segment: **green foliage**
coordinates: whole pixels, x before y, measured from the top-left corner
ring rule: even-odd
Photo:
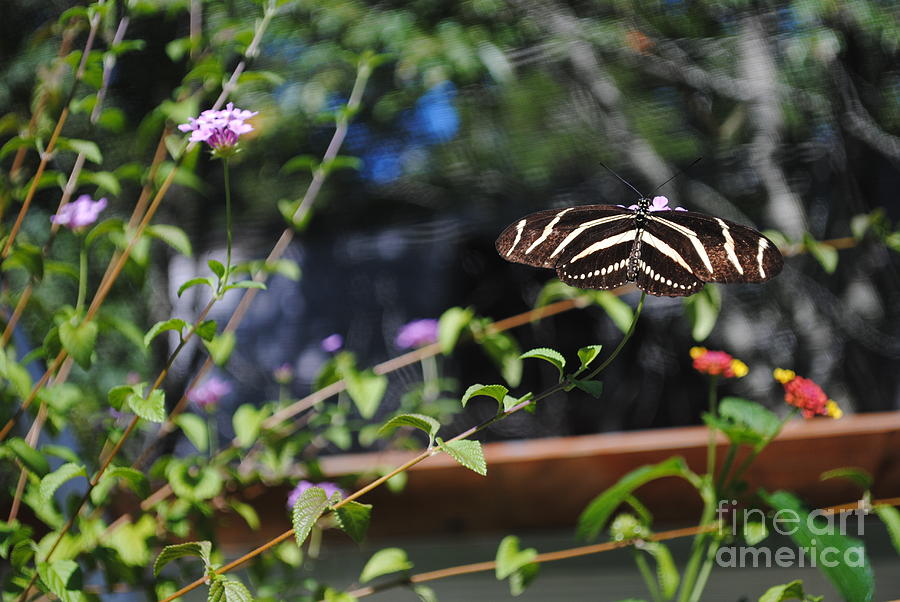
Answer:
[[[440,422],[429,416],[418,414],[402,414],[393,417],[382,425],[378,433],[385,434],[401,426],[409,426],[421,430],[427,434],[429,438],[429,448],[433,445],[435,437],[440,427]]]
[[[498,580],[509,578],[510,591],[513,596],[519,596],[536,577],[539,571],[539,564],[532,561],[537,557],[537,551],[533,548],[519,550],[519,541],[517,537],[511,535],[505,537],[498,547],[495,562],[495,573]]]
[[[217,576],[211,581],[207,600],[210,602],[252,602],[253,598],[249,590],[239,580],[222,576]]]
[[[782,420],[768,409],[755,402],[733,397],[726,397],[719,401],[717,418],[707,413],[703,415],[703,419],[709,426],[721,431],[736,445],[748,445],[759,451],[780,432],[783,424]]]
[[[590,345],[580,348],[577,352],[580,362],[580,366],[576,374],[579,374],[590,367],[593,362],[599,355],[602,349],[602,345]]]
[[[205,452],[208,447],[208,429],[205,420],[196,414],[188,413],[181,413],[175,419],[175,423],[182,431],[191,443],[201,452]]]
[[[711,333],[716,324],[721,307],[721,293],[719,288],[712,284],[707,284],[699,292],[684,299],[684,308],[687,316],[692,325],[692,338],[698,342],[705,340]]]
[[[509,391],[506,387],[499,385],[488,385],[474,384],[469,387],[461,398],[461,404],[464,408],[470,399],[477,396],[484,396],[494,398],[502,407]]]
[[[24,439],[14,437],[7,440],[4,445],[5,450],[12,453],[14,457],[20,461],[29,471],[40,477],[44,476],[50,472],[49,464],[44,455],[30,446]]]
[[[82,587],[83,578],[81,569],[75,561],[66,559],[49,562],[41,562],[37,564],[38,573],[44,586],[51,593],[64,602],[86,602],[88,599],[86,595],[80,591]]]
[[[302,546],[320,517],[329,506],[329,501],[324,490],[319,487],[310,487],[300,494],[292,509],[292,523],[296,542],[298,547]]]
[[[831,274],[836,270],[838,261],[838,252],[834,247],[819,242],[810,233],[805,233],[803,239],[803,244],[806,249],[816,260],[821,266],[826,273]]]
[[[153,325],[146,333],[143,341],[145,346],[149,347],[150,342],[160,334],[167,331],[177,331],[180,338],[183,338],[183,331],[187,324],[184,320],[176,318],[171,318],[171,319],[160,321]]]
[[[796,528],[792,525],[789,535],[797,545],[805,548],[816,561],[816,566],[826,575],[843,597],[851,602],[872,600],[874,592],[874,576],[863,542],[835,532],[819,516],[817,520],[810,519],[809,514],[798,499],[793,495],[784,491],[769,493],[761,490],[760,495],[769,506],[778,511],[787,511],[791,517],[796,517]],[[852,553],[854,562],[829,562],[823,555],[827,551],[832,553],[836,552],[842,559],[846,559],[848,553]],[[860,564],[856,566],[857,560]]]
[[[822,602],[825,596],[817,596],[809,595],[804,592],[803,584],[801,580],[796,580],[786,584],[774,586],[770,588],[760,597],[758,602],[782,602],[790,600],[800,600],[803,602]]]
[[[164,567],[170,562],[176,559],[186,557],[198,557],[203,561],[205,570],[209,571],[211,564],[211,559],[212,544],[208,541],[198,541],[166,546],[157,557],[154,563],[153,568],[154,575],[158,576]]]
[[[749,546],[754,546],[764,540],[768,535],[768,526],[763,522],[745,521],[742,527],[742,532],[744,539]]]
[[[564,377],[564,370],[566,362],[565,358],[558,351],[548,348],[535,348],[520,355],[520,359],[533,358],[541,359],[555,366],[559,373],[559,382],[562,382]]]
[[[98,332],[98,327],[96,322],[85,320],[78,321],[66,320],[59,325],[59,340],[63,347],[82,368],[86,369],[90,367]]]
[[[440,449],[449,455],[461,465],[483,476],[487,474],[487,465],[480,442],[471,440],[461,440],[445,442],[437,437],[437,442]]]
[[[886,505],[877,505],[872,509],[879,518],[885,524],[893,546],[899,555],[900,553],[900,510],[892,506]]]
[[[85,467],[74,463],[67,463],[62,465],[54,471],[46,475],[41,479],[40,486],[40,495],[46,503],[51,503],[53,495],[59,487],[67,481],[78,476],[87,477]]]
[[[591,291],[591,295],[595,303],[603,309],[618,329],[624,333],[628,331],[634,319],[634,312],[631,307],[617,296],[608,291]]]
[[[372,506],[354,501],[350,501],[335,510],[335,514],[339,527],[353,539],[356,543],[361,543],[367,532],[371,518]]]
[[[203,344],[207,349],[214,364],[218,366],[224,366],[228,361],[233,351],[236,344],[236,337],[233,331],[227,331],[215,336],[209,340],[203,340]]]
[[[475,314],[471,308],[451,307],[442,314],[439,320],[438,335],[438,340],[441,350],[444,355],[449,355],[455,347],[462,333],[467,329],[474,318]]]
[[[862,489],[866,491],[872,488],[874,481],[871,475],[863,469],[852,467],[844,467],[830,470],[825,472],[819,476],[822,481],[834,478],[844,478],[852,481]]]
[[[265,408],[257,408],[251,404],[242,404],[235,412],[232,419],[236,440],[241,447],[248,447],[255,443],[258,437],[264,421],[268,416],[268,410]]]
[[[411,569],[413,565],[408,559],[405,551],[399,548],[385,548],[375,553],[369,560],[364,567],[359,577],[360,583],[366,583],[376,578],[384,575]]]

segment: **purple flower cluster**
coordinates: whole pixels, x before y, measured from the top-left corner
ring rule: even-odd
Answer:
[[[658,211],[667,211],[671,210],[682,211],[686,211],[686,209],[679,207],[668,207],[669,200],[664,196],[657,196],[652,199],[649,209],[651,212]],[[626,207],[631,210],[637,210],[639,205],[634,204]],[[623,205],[617,205],[621,207]]]
[[[212,408],[226,395],[231,392],[232,389],[229,383],[217,377],[213,376],[205,381],[200,385],[191,389],[187,395],[188,399],[200,408]]]
[[[293,507],[303,492],[312,487],[318,487],[324,490],[327,498],[331,498],[335,492],[339,493],[342,498],[346,496],[345,492],[337,485],[331,482],[327,482],[313,483],[305,480],[301,480],[288,496],[287,505],[290,509]]]
[[[329,353],[333,353],[339,350],[343,347],[343,337],[339,334],[335,333],[330,335],[322,340],[320,344],[322,350]]]
[[[75,201],[68,203],[60,208],[58,212],[50,218],[53,223],[68,227],[74,231],[80,230],[96,222],[100,213],[107,207],[107,198],[102,198],[95,201],[88,195],[81,195]]]
[[[438,321],[434,319],[419,319],[411,322],[401,327],[395,339],[395,344],[398,348],[405,349],[409,349],[421,347],[436,342],[438,338]]]
[[[178,128],[183,132],[191,132],[190,142],[205,142],[216,151],[221,152],[233,149],[237,143],[240,136],[255,129],[244,121],[259,113],[234,108],[233,103],[228,103],[225,110],[204,110],[198,118],[189,118],[189,123],[179,125]]]

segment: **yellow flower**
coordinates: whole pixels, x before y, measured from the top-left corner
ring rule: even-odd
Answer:
[[[843,411],[834,400],[828,400],[826,407],[826,412],[828,416],[835,419],[840,419],[843,415]]]
[[[784,385],[792,380],[796,377],[796,373],[791,370],[776,368],[773,373],[774,378],[780,383]]]

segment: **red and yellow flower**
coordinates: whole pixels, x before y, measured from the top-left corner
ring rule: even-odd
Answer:
[[[711,375],[722,376],[726,378],[740,378],[746,375],[749,371],[746,364],[723,351],[715,351],[709,350],[703,347],[693,347],[690,351],[690,355],[693,360],[693,365],[694,369],[701,373]]]
[[[826,416],[837,419],[843,415],[843,411],[834,400],[829,399],[820,386],[810,379],[799,376],[793,371],[779,368],[774,370],[773,375],[776,380],[783,385],[785,392],[785,402],[802,410],[804,418],[811,418],[817,415]]]

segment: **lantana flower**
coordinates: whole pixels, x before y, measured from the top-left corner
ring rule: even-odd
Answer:
[[[228,382],[214,376],[205,381],[200,385],[189,390],[187,396],[189,400],[201,408],[213,408],[226,395],[231,392],[232,388]]]
[[[401,327],[395,339],[395,344],[398,348],[405,349],[410,349],[424,346],[436,342],[438,338],[438,321],[434,319],[419,319],[411,322]]]
[[[690,350],[690,355],[693,360],[693,365],[694,369],[701,373],[711,375],[722,376],[726,378],[740,378],[746,375],[749,371],[747,365],[740,360],[734,358],[729,354],[723,351],[717,351],[709,350],[703,347],[692,347]]]
[[[346,496],[345,492],[335,483],[326,481],[317,483],[313,483],[302,479],[289,494],[287,500],[287,507],[292,508],[304,491],[313,487],[318,487],[324,490],[327,498],[330,499],[334,493],[339,493],[342,498]]]
[[[668,205],[669,201],[667,197],[663,196],[657,196],[653,198],[649,207],[650,212],[675,210],[678,211],[687,211],[682,207],[669,207]],[[633,210],[637,210],[639,206],[636,204],[628,206],[628,209]],[[621,207],[623,205],[617,205]]]
[[[183,132],[191,132],[190,142],[205,142],[213,149],[216,154],[224,155],[229,154],[234,150],[240,136],[255,129],[245,121],[259,113],[235,108],[233,103],[227,103],[225,110],[205,110],[196,118],[189,118],[189,122],[178,126],[179,130]]]
[[[343,338],[340,334],[334,333],[323,339],[320,344],[322,350],[329,353],[333,353],[339,350],[343,347]]]
[[[817,415],[826,416],[837,419],[843,415],[843,411],[834,400],[828,398],[820,386],[810,379],[796,375],[795,371],[778,368],[774,370],[773,375],[775,379],[783,385],[785,392],[785,401],[789,404],[801,409],[804,418],[811,418]]]
[[[59,209],[57,213],[50,218],[53,223],[68,227],[74,231],[80,231],[96,222],[100,213],[107,207],[107,199],[104,198],[94,201],[91,196],[85,194],[78,197],[75,201],[68,203]]]

